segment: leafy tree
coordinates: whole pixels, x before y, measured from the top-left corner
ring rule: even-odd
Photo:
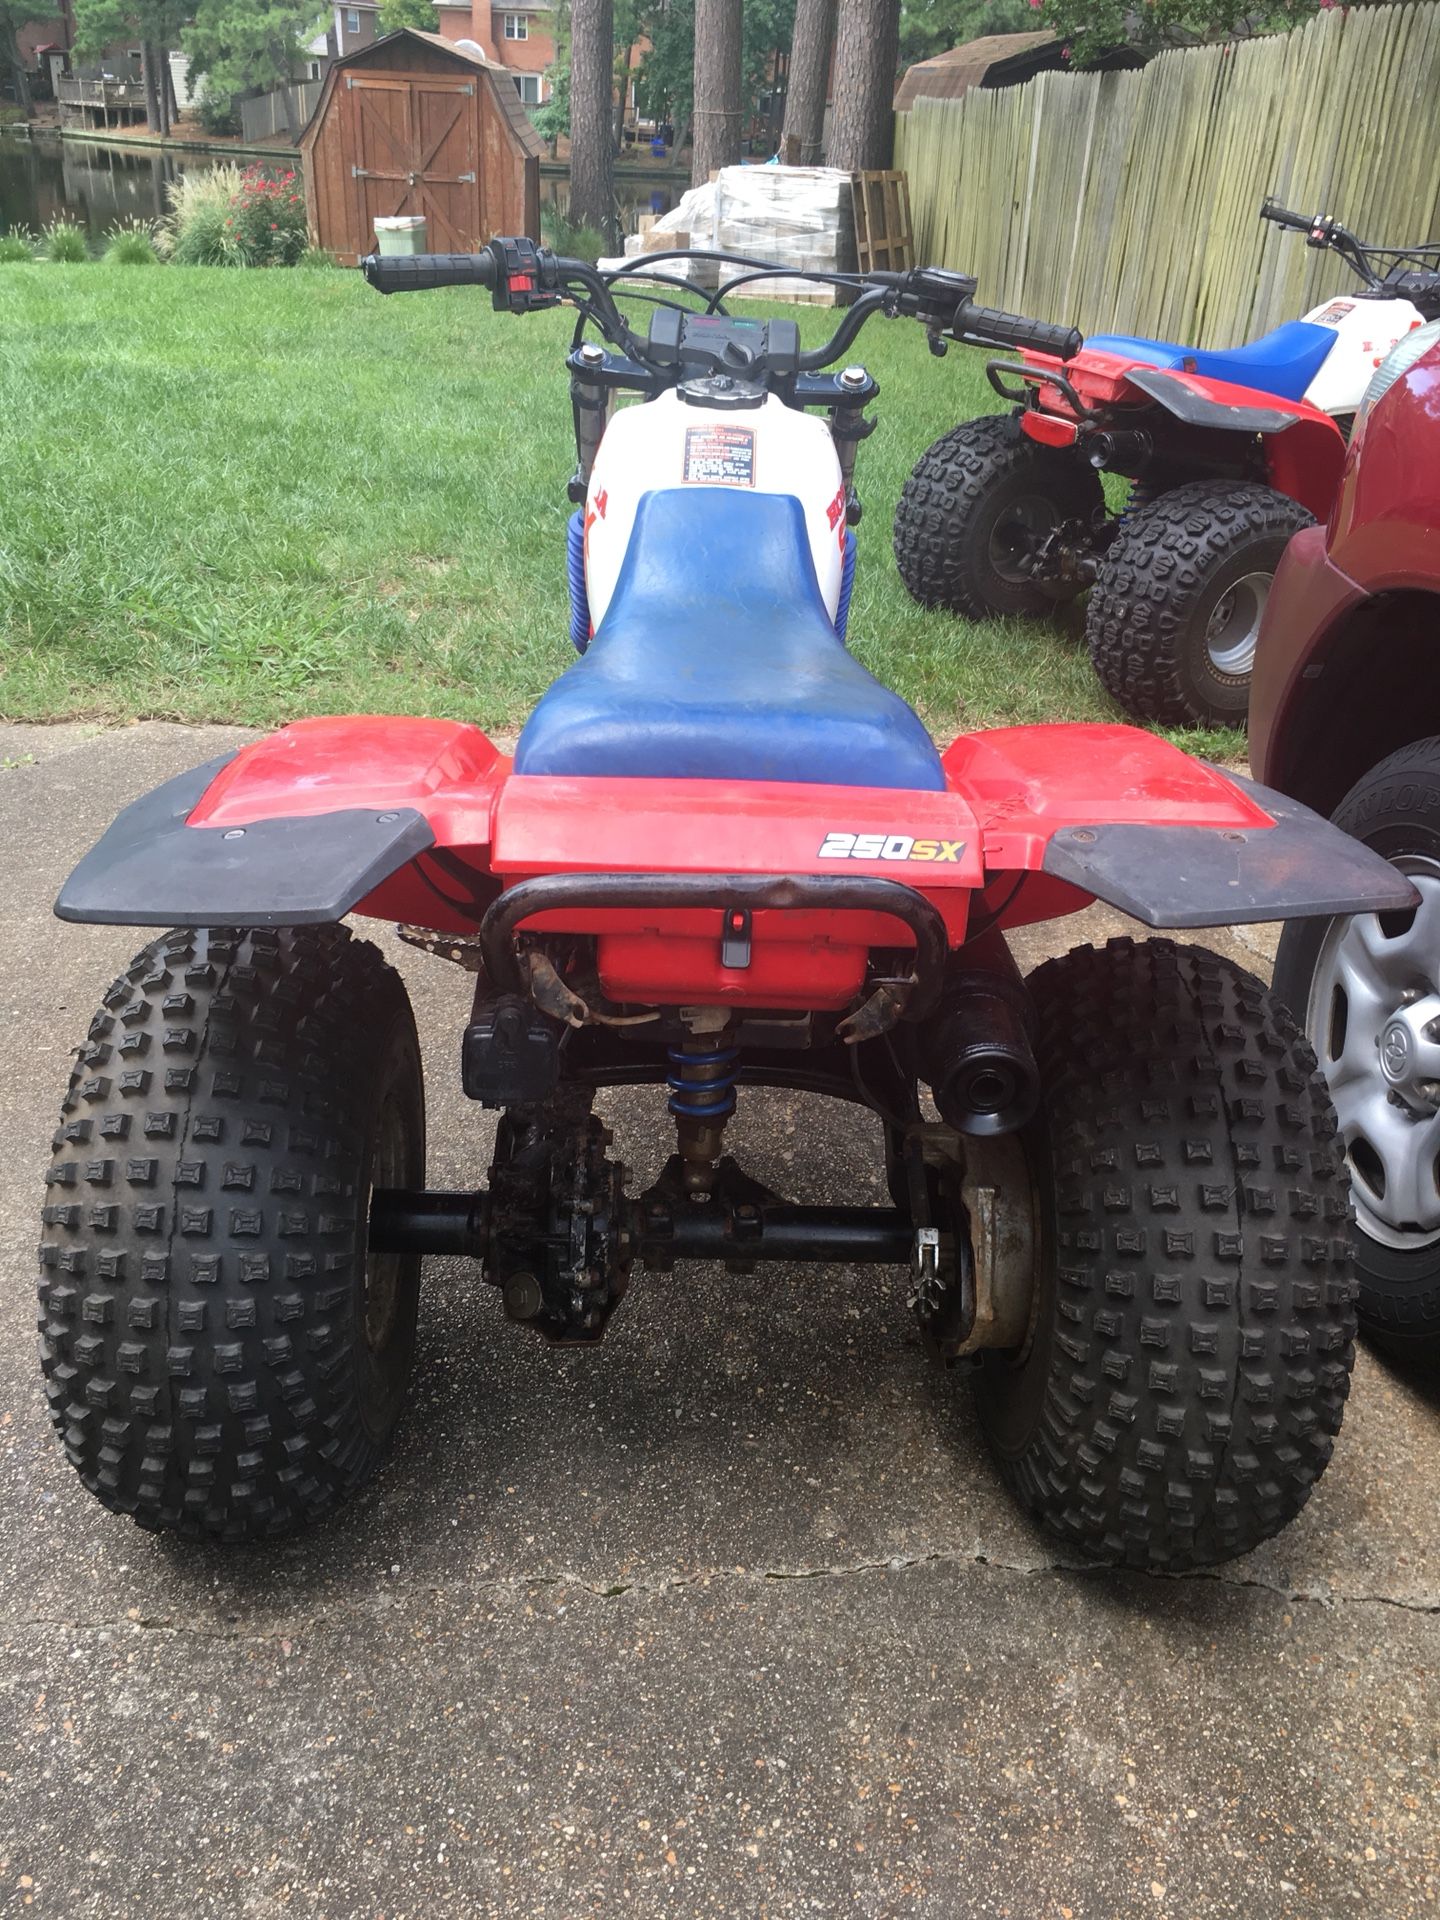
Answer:
[[[11,76],[17,102],[22,109],[29,106],[28,76],[19,49],[18,36],[22,28],[37,16],[32,6],[24,4],[24,0],[0,0],[0,77],[7,73]]]
[[[303,52],[303,41],[315,31],[315,0],[198,0],[193,23],[181,37],[189,58],[192,81],[203,76],[209,83],[209,93],[223,98],[255,89],[263,90],[287,84]]]
[[[1030,0],[1043,25],[1054,30],[1064,42],[1067,57],[1078,68],[1094,65],[1106,52],[1128,45],[1148,54],[1170,47],[1247,38],[1257,33],[1288,29],[1301,24],[1335,0],[1263,0],[1258,7],[1246,7],[1241,0],[1147,0],[1146,5],[1134,9],[1123,0]]]
[[[902,68],[970,41],[990,35],[1033,30],[1047,22],[1037,21],[1033,0],[902,0],[899,35],[899,63]]]
[[[408,27],[431,32],[437,31],[439,14],[431,0],[383,0],[378,17],[378,25],[380,33],[387,33]]]
[[[645,117],[683,122],[693,115],[693,84],[695,45],[695,0],[670,0],[664,5],[655,0],[640,0],[640,28],[652,44],[637,77],[636,91],[639,110]],[[746,113],[752,110],[755,97],[766,85],[771,54],[789,47],[794,26],[796,0],[744,0],[742,36],[742,84]]]
[[[553,157],[559,137],[570,135],[570,68],[568,62],[564,65],[551,67],[548,74],[551,85],[550,97],[532,113],[531,120],[539,136],[550,144]]]
[[[191,9],[182,0],[75,0],[74,17],[77,47],[86,52],[96,52],[116,42],[138,40],[141,44],[149,127],[168,134],[176,113],[169,67],[169,51],[179,44],[182,29]]]

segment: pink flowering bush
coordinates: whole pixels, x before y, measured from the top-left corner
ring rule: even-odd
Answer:
[[[305,201],[297,174],[292,170],[276,180],[254,165],[242,172],[231,165],[186,174],[169,189],[171,206],[156,238],[161,255],[179,265],[295,266],[307,249]]]
[[[306,214],[303,193],[293,170],[274,180],[254,165],[243,173],[239,189],[232,199],[226,227],[241,264],[253,266],[294,266],[307,246]]]

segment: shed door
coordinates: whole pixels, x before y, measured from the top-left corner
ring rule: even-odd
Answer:
[[[474,81],[417,76],[373,78],[357,72],[348,76],[360,237],[364,248],[373,243],[373,218],[406,214],[424,215],[428,223],[428,247],[435,252],[475,251],[483,242],[480,226],[480,195],[477,177],[478,100]]]

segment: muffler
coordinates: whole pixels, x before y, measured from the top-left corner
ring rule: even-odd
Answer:
[[[987,1137],[1016,1131],[1033,1117],[1040,1099],[1040,1076],[1026,1029],[1023,991],[990,973],[971,973],[948,982],[943,1002],[922,1026],[918,1036],[919,1067],[944,1121],[964,1135]]]

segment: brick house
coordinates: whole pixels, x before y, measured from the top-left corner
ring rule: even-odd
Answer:
[[[451,1],[438,0],[439,34],[453,42],[468,40],[478,45],[487,58],[510,70],[522,103],[529,109],[549,98],[550,86],[545,72],[555,60],[552,0],[517,0],[517,4],[491,6],[488,0]]]

